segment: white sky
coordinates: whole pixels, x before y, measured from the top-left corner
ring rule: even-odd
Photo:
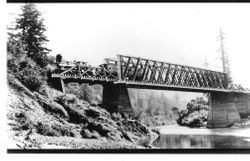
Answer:
[[[243,3],[239,4],[235,4],[225,3],[221,4],[205,3],[207,4],[191,3],[186,4],[178,3],[149,3],[129,4],[123,3],[115,4],[110,3],[90,4],[86,3],[58,4],[37,4],[38,8],[41,12],[45,20],[44,22],[48,29],[46,33],[49,40],[48,47],[53,50],[50,54],[55,55],[59,53],[63,55],[64,59],[86,61],[93,65],[97,65],[103,62],[103,59],[109,57],[116,57],[116,54],[122,54],[143,57],[173,63],[188,65],[196,67],[204,67],[205,56],[209,64],[209,69],[222,71],[221,64],[219,57],[222,55],[218,52],[219,46],[217,38],[220,26],[225,34],[225,45],[226,51],[231,60],[231,69],[234,82],[250,88],[250,77],[249,73],[250,65],[250,23],[249,19],[250,11],[250,4]],[[20,4],[7,4],[8,8],[8,22],[12,21],[16,13],[20,12]]]

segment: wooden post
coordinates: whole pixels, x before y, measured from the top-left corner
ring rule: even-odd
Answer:
[[[121,66],[121,56],[119,55],[117,55],[117,59],[118,73],[118,78],[120,82],[122,79],[122,78],[121,71],[122,73],[121,69],[122,71]]]
[[[60,78],[61,90],[63,93],[66,93],[65,86],[64,82],[62,78]]]

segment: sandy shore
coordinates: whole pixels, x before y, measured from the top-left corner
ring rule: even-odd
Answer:
[[[158,127],[160,134],[171,134],[188,135],[228,135],[232,136],[249,137],[250,139],[250,127],[246,127],[242,128],[243,127],[225,128],[208,129],[206,128],[192,128],[176,125],[169,125],[167,126],[162,126]]]

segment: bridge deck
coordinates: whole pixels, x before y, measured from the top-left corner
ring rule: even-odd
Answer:
[[[250,93],[250,92],[236,90],[226,89],[222,89],[208,88],[190,87],[179,86],[169,85],[157,84],[147,83],[129,82],[123,81],[125,82],[113,82],[117,84],[121,83],[125,83],[126,84],[128,88],[134,88],[147,89],[164,90],[179,91],[188,92],[192,92],[209,93],[219,92],[232,93]]]
[[[127,84],[125,85],[129,88],[150,89],[161,90],[183,91],[188,92],[195,92],[208,93],[217,92],[236,93],[250,93],[249,91],[240,90],[224,89],[211,88],[191,87],[185,86],[169,85],[157,83],[144,82],[126,81],[120,81],[116,79],[101,79],[89,77],[81,77],[73,76],[75,77],[69,76],[63,76],[63,77],[58,74],[52,74],[52,77],[55,78],[61,78],[66,82],[64,83],[73,82],[83,83],[96,84],[105,84],[109,83],[116,84]]]

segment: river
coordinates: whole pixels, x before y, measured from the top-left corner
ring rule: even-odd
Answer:
[[[210,129],[206,128],[193,128],[185,127],[177,125],[170,125],[168,126],[163,126],[159,127],[160,131],[160,136],[154,141],[152,145],[157,148],[172,149],[187,149],[191,148],[208,149],[250,149],[250,126],[246,127],[223,128]]]

